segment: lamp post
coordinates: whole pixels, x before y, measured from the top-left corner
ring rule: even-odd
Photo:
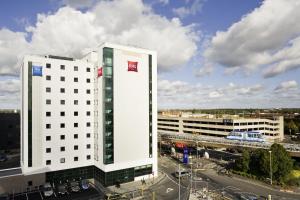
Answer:
[[[197,148],[196,146],[197,153],[196,151],[197,155],[197,160],[196,158],[197,162],[197,169],[198,167],[199,160],[198,153],[198,141],[196,142],[197,144]]]
[[[271,155],[272,151],[270,149],[269,153],[270,157],[270,183],[272,186],[272,164]]]
[[[191,176],[190,181],[191,191],[192,189],[192,173],[193,175],[192,170],[192,163],[193,165],[192,161],[192,157],[190,154],[189,158],[189,162],[191,167]]]
[[[178,175],[179,183],[178,185],[179,187],[178,193],[179,197],[178,199],[180,200],[180,177],[181,173],[180,168],[180,164],[178,164],[178,169],[179,177]]]

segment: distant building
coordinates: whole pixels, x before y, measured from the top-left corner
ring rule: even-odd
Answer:
[[[246,118],[240,117],[236,115],[225,115],[216,117],[216,115],[206,114],[196,115],[189,113],[166,113],[162,112],[158,117],[158,132],[167,133],[186,133],[218,137],[226,137],[232,130],[247,131],[258,130],[262,132],[267,141],[274,142],[278,142],[283,140],[284,138],[283,116],[278,116],[271,118]]]
[[[20,148],[20,113],[15,111],[16,110],[0,110],[0,151],[15,150],[19,150]]]
[[[157,176],[157,129],[156,125],[157,117],[156,84],[157,77],[156,73],[157,67],[156,52],[138,48],[105,43],[79,61],[72,58],[53,56],[25,56],[21,71],[22,90],[21,129],[21,167],[24,175],[45,173],[45,182],[54,182],[85,178],[93,179],[106,186]]]

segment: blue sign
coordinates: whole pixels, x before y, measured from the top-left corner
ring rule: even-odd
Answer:
[[[188,164],[188,148],[184,148],[183,155],[183,162],[184,164]]]
[[[42,66],[32,66],[32,76],[42,76]]]

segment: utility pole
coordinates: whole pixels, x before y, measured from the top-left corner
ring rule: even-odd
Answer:
[[[181,173],[180,168],[180,164],[178,164],[179,180],[179,185],[178,183],[179,188],[178,195],[179,193],[179,198],[178,199],[180,200],[180,179]]]
[[[197,148],[196,146],[197,150],[197,160],[196,158],[197,162],[197,169],[199,166],[198,165],[199,161],[198,152],[198,141],[196,142],[197,144]]]
[[[271,155],[272,151],[269,151],[270,157],[270,182],[272,186],[272,164]]]
[[[192,164],[192,157],[190,154],[189,159],[189,160],[191,168],[191,176],[190,181],[191,191],[193,191],[192,186],[192,176],[193,178],[192,166],[193,162]]]

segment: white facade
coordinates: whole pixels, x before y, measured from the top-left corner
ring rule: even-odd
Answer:
[[[93,65],[83,60],[76,60],[72,61],[48,58],[37,56],[25,56],[22,70],[22,111],[21,115],[22,123],[22,159],[21,164],[24,174],[36,173],[79,167],[93,164],[94,145],[93,134],[94,113],[93,110]],[[42,76],[32,76],[32,143],[32,167],[29,167],[30,161],[29,155],[28,126],[29,125],[28,118],[28,101],[30,94],[28,83],[28,77],[29,62],[34,66],[42,66]],[[86,94],[88,89],[91,94]],[[47,80],[49,76],[51,80]]]
[[[194,116],[174,115],[163,114],[158,116],[158,131],[164,133],[186,133],[202,135],[220,137],[225,137],[234,130],[247,131],[253,131],[257,130],[261,131],[263,135],[268,141],[273,142],[281,142],[284,138],[283,116],[279,116],[268,119],[266,118],[245,118],[234,116],[229,115],[219,118],[212,115]]]
[[[24,174],[31,174],[56,171],[87,166],[94,166],[106,173],[129,168],[137,169],[141,166],[151,166],[152,174],[157,175],[157,129],[156,125],[157,115],[156,88],[157,66],[156,53],[152,51],[130,47],[105,43],[97,48],[97,51],[90,53],[81,60],[66,60],[62,58],[53,58],[37,56],[25,56],[21,75],[22,83],[21,144],[21,165]],[[30,76],[31,66],[42,66],[42,75]],[[130,71],[128,62],[137,62],[137,71]],[[105,57],[107,49],[110,54],[112,60]],[[30,120],[30,107],[32,107],[32,124]],[[97,73],[101,67],[103,71],[102,76]],[[113,127],[113,131],[108,131],[108,127]],[[50,75],[52,80],[47,80]],[[52,68],[46,68],[50,64]],[[136,176],[135,180],[141,178]],[[29,86],[32,80],[32,87]],[[63,64],[64,69],[60,69]],[[30,123],[32,128],[30,132]]]

